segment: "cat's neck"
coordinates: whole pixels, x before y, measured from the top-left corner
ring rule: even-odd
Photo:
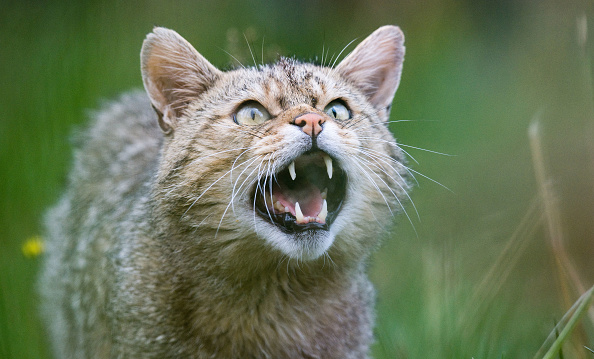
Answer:
[[[212,253],[197,253],[176,251],[167,259],[175,264],[178,271],[172,277],[177,281],[173,287],[178,289],[169,299],[178,312],[192,323],[190,334],[220,354],[226,352],[228,358],[253,353],[267,352],[274,357],[300,357],[305,355],[301,352],[288,353],[284,350],[296,350],[315,351],[315,346],[321,342],[344,338],[362,339],[360,333],[370,321],[367,303],[362,303],[361,290],[373,292],[362,271],[357,274],[329,262],[301,262],[282,260],[276,263],[263,259],[256,261],[247,255],[232,262],[219,259]],[[195,264],[189,270],[189,263]],[[323,345],[331,348],[335,345]]]

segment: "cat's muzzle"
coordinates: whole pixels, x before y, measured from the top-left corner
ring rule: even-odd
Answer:
[[[306,152],[294,160],[276,174],[261,179],[256,185],[253,192],[255,200],[254,207],[255,211],[263,218],[270,221],[285,232],[291,233],[309,230],[328,230],[330,226],[339,213],[346,194],[347,176],[337,162],[324,152],[320,151]]]

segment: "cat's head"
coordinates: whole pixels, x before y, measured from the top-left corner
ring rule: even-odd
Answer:
[[[380,229],[389,223],[392,213],[399,210],[408,187],[402,153],[387,128],[390,106],[399,83],[404,55],[403,34],[397,26],[384,26],[369,36],[334,68],[304,63],[284,58],[273,64],[249,67],[223,72],[213,66],[175,31],[157,27],[145,40],[141,55],[143,81],[165,135],[158,179],[158,191],[168,213],[178,220],[176,224],[222,245],[241,251],[242,245],[272,247],[285,257],[313,260],[327,253],[363,255],[375,246]]]

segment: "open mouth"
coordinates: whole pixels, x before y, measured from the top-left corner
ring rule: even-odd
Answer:
[[[254,193],[256,195],[255,210],[263,218],[272,222],[285,232],[291,233],[314,229],[327,230],[338,214],[346,193],[347,178],[345,173],[328,154],[320,151],[306,153],[292,161],[288,166],[271,177],[265,177],[255,186]]]

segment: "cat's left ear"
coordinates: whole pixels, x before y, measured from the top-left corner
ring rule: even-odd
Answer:
[[[175,31],[160,27],[155,27],[152,33],[148,34],[143,44],[141,55],[141,66],[143,82],[151,101],[159,116],[159,124],[165,133],[171,133],[175,127],[177,118],[190,101],[205,92],[222,73],[195,50],[193,46]]]
[[[404,35],[398,26],[383,26],[376,30],[355,48],[335,69],[352,82],[367,95],[373,105],[379,109],[384,109],[390,106],[400,81],[405,50],[404,43]]]

